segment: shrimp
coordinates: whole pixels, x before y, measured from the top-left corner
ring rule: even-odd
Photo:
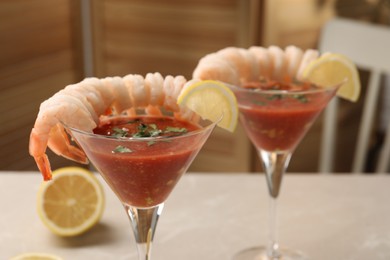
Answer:
[[[164,80],[164,79],[160,73],[148,73],[145,78],[145,84],[150,91],[150,105],[155,106],[159,106],[163,105],[164,100],[165,96],[163,89],[163,88],[160,87],[163,86]]]
[[[297,72],[296,77],[299,80],[303,80],[303,72],[308,65],[313,61],[317,59],[319,55],[319,53],[317,50],[307,49],[303,55],[302,60],[299,67]]]
[[[51,173],[50,164],[47,156],[45,153],[47,145],[57,154],[82,163],[86,163],[87,161],[85,154],[77,147],[72,147],[66,135],[64,128],[61,123],[62,121],[85,130],[91,130],[97,126],[92,116],[79,99],[69,95],[60,92],[51,98],[42,103],[35,123],[30,135],[29,150],[30,154],[34,157],[35,161],[45,180],[51,179]]]
[[[310,49],[304,52],[299,48],[295,46],[287,46],[284,50],[276,46],[271,46],[267,48],[259,46],[252,46],[247,49],[242,48],[228,47],[207,55],[200,59],[193,73],[193,79],[197,79],[204,80],[208,79],[217,80],[230,84],[239,85],[253,81],[266,79],[284,82],[290,82],[295,79],[302,80],[302,74],[306,67],[313,61],[319,57],[318,51]]]
[[[102,83],[108,88],[113,90],[112,95],[113,93],[113,97],[114,103],[113,101],[112,107],[116,114],[120,114],[128,108],[133,106],[133,102],[128,94],[128,90],[124,80],[121,79],[123,78],[117,77],[108,77],[103,79],[102,78]]]
[[[299,48],[295,46],[287,46],[285,49],[285,54],[287,62],[287,64],[286,73],[289,78],[292,79],[294,78],[299,68],[299,63],[300,65],[303,55],[303,51]]]
[[[240,83],[240,79],[239,74],[236,67],[228,60],[215,53],[204,56],[199,62],[193,73],[193,78],[204,80],[211,79],[215,80],[219,80],[233,85],[237,85]]]
[[[29,153],[34,159],[45,181],[52,179],[50,162],[46,154],[47,146],[58,155],[80,163],[87,164],[88,160],[83,150],[75,143],[70,141],[70,134],[65,130],[65,126],[73,127],[83,131],[92,133],[95,128],[110,115],[136,115],[137,109],[143,109],[147,115],[162,115],[160,107],[173,112],[175,117],[194,121],[199,118],[195,113],[184,107],[178,107],[177,98],[188,81],[182,76],[168,76],[164,77],[159,73],[148,73],[145,78],[140,75],[130,74],[123,77],[87,78],[78,83],[67,86],[42,103],[35,122],[30,134],[29,147]]]
[[[149,89],[145,86],[143,77],[139,75],[126,75],[123,79],[126,85],[128,93],[131,93],[130,96],[133,106],[134,107],[141,107],[146,105],[149,101],[150,93]]]
[[[285,54],[282,49],[276,46],[270,46],[268,49],[269,54],[270,54],[273,66],[273,70],[272,73],[271,78],[282,82],[285,76],[286,64]]]
[[[180,106],[179,108],[179,112],[175,112],[175,117],[179,119],[190,121],[195,123],[199,121],[200,117],[200,116],[191,110],[186,108],[187,107]],[[190,79],[192,80],[187,81],[182,88],[181,92],[182,91],[183,91],[188,87],[196,83],[202,81],[198,79]]]
[[[272,63],[270,55],[266,48],[261,47],[257,46],[253,46],[248,49],[249,52],[253,54],[256,59],[258,66],[257,66],[259,71],[258,73],[260,77],[260,79],[263,78],[270,78],[272,74]]]
[[[258,78],[258,67],[257,69],[258,64],[254,55],[250,52],[245,49],[233,47],[227,47],[217,52],[217,54],[228,61],[231,61],[238,72],[239,77],[241,82],[248,80],[253,80]]]
[[[164,83],[164,79],[160,73],[148,73],[145,78],[145,84],[150,91],[150,105],[146,107],[146,113],[150,115],[160,116],[162,113],[158,106],[163,106],[165,95],[162,87]]]
[[[164,103],[164,107],[169,109],[170,111],[177,112],[179,111],[179,107],[177,103],[177,99],[179,95],[181,90],[186,82],[185,78],[182,76],[177,76],[175,77],[171,76],[167,76],[164,82],[163,88],[165,93],[170,93],[170,95],[166,96],[165,97]]]
[[[88,89],[88,92],[91,92],[98,95],[100,99],[96,105],[96,102],[94,108],[96,109],[100,109],[98,114],[101,114],[105,112],[104,110],[108,108],[112,103],[115,99],[115,97],[112,93],[112,88],[108,86],[100,79],[92,77],[84,79],[81,83],[80,81],[79,90],[80,92],[84,89]]]

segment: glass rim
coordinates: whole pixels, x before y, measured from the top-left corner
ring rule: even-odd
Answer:
[[[66,123],[60,120],[60,122],[64,127],[64,128],[83,135],[95,138],[104,139],[114,141],[112,140],[131,142],[142,142],[159,141],[174,140],[189,137],[195,135],[201,134],[208,131],[212,129],[222,120],[223,116],[222,114],[217,121],[213,122],[209,120],[205,120],[201,118],[200,120],[209,122],[206,126],[203,126],[198,123],[198,125],[202,127],[199,129],[175,136],[166,136],[144,137],[124,137],[110,136],[97,134],[83,130],[73,127]]]
[[[324,87],[319,87],[315,89],[301,90],[296,91],[286,90],[277,90],[269,89],[265,90],[261,89],[256,89],[246,88],[238,86],[223,82],[223,84],[227,85],[230,89],[243,92],[254,93],[269,95],[303,95],[320,93],[336,91],[347,81],[345,80],[335,85]]]

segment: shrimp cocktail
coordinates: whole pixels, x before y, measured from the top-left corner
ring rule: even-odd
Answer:
[[[177,100],[185,86],[192,84],[181,76],[168,76],[164,78],[158,73],[149,73],[144,77],[137,75],[99,79],[95,78],[88,78],[77,84],[69,85],[41,104],[39,113],[30,137],[30,153],[34,158],[45,180],[51,180],[51,170],[48,158],[45,153],[47,147],[59,155],[80,163],[86,163],[90,160],[122,203],[131,221],[137,245],[140,260],[151,260],[151,247],[156,225],[165,201],[183,174],[187,169],[205,142],[218,121],[213,122],[201,119],[199,115],[184,106],[179,106]]]
[[[283,175],[288,165],[293,152],[320,113],[336,93],[340,96],[356,101],[360,87],[356,67],[345,57],[341,55],[328,53],[320,56],[318,51],[314,50],[303,51],[295,46],[290,46],[283,50],[275,45],[268,48],[254,47],[247,49],[230,47],[208,55],[201,59],[193,74],[194,78],[217,80],[228,84],[237,98],[240,114],[240,120],[247,134],[257,151],[265,171],[270,200],[270,230],[268,246],[248,248],[234,256],[234,260],[287,259],[306,259],[305,255],[297,251],[280,248],[276,236],[276,201],[279,195]]]

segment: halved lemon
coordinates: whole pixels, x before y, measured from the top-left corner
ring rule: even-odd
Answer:
[[[183,105],[200,115],[203,119],[207,119],[213,122],[217,122],[222,117],[222,118],[218,123],[219,126],[229,131],[233,132],[237,126],[238,116],[238,107],[236,98],[234,94],[227,86],[220,82],[211,80],[206,80],[197,82],[185,88],[180,94],[177,102],[179,105]]]
[[[77,167],[65,167],[57,169],[53,173],[53,179],[48,182],[42,182],[38,193],[37,204],[37,209],[40,217],[45,226],[54,233],[61,236],[75,236],[83,233],[95,225],[100,219],[104,210],[104,193],[101,185],[98,179],[89,171],[83,168]]]
[[[337,96],[354,102],[358,100],[360,93],[361,88],[358,71],[354,63],[350,59],[343,55],[339,54],[332,53],[328,53],[323,55],[319,58],[310,63],[303,72],[302,76],[306,80],[323,87],[331,86],[335,86],[340,83],[345,82],[340,88],[337,93]]]
[[[34,253],[24,253],[13,257],[9,260],[62,260],[62,258],[58,256],[50,254],[44,253],[38,253],[32,252]]]

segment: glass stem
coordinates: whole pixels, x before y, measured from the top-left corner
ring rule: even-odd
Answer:
[[[279,194],[283,176],[289,163],[291,156],[291,152],[269,152],[260,150],[259,153],[266,175],[267,183],[270,197],[269,202],[269,238],[268,257],[271,259],[279,259],[281,256],[279,250],[279,245],[277,241],[277,226],[278,222],[277,209],[277,198]]]
[[[151,260],[151,251],[152,243],[156,228],[158,220],[162,212],[164,204],[161,204],[154,207],[148,208],[140,208],[134,207],[124,204],[124,206],[129,217],[131,222],[137,245],[139,260]]]
[[[277,227],[278,223],[277,208],[277,199],[270,196],[269,201],[269,243],[268,247],[267,254],[270,258],[271,259],[277,259],[281,256],[279,250],[279,246],[278,242],[277,233],[278,228]]]

